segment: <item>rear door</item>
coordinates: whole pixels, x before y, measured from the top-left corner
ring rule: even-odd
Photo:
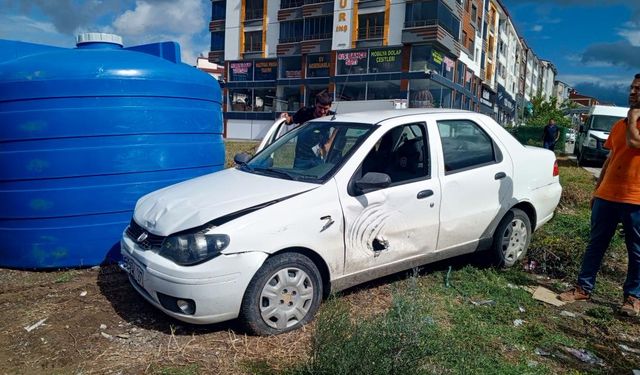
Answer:
[[[442,189],[442,204],[440,212],[440,224],[438,250],[456,249],[462,252],[472,251],[487,243],[480,243],[481,238],[490,241],[494,229],[506,211],[514,204],[513,191],[513,166],[510,157],[496,136],[483,124],[470,118],[441,117],[435,124],[439,135],[443,165],[440,178]]]

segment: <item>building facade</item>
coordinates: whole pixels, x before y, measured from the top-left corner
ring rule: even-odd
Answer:
[[[305,106],[312,105],[316,94],[326,90],[334,96],[336,105],[343,101],[404,101],[408,107],[431,107],[458,108],[487,113],[504,124],[512,123],[517,114],[517,99],[523,85],[520,40],[506,10],[498,0],[212,0],[210,62],[224,64],[225,136],[230,138],[259,139],[282,112],[292,113]],[[531,73],[530,80],[538,81],[540,75]]]

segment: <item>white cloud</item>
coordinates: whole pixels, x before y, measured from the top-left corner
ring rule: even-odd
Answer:
[[[63,34],[57,31],[53,23],[49,22],[39,21],[24,15],[16,15],[0,14],[0,34],[3,39],[16,40],[26,42],[48,45],[66,47],[71,47],[75,46],[75,39],[72,35]]]
[[[621,30],[618,34],[628,40],[631,45],[636,46],[640,46],[640,29],[635,29],[637,30]]]
[[[115,33],[123,37],[126,45],[130,45],[163,41],[176,41],[181,45],[182,60],[188,64],[195,65],[196,57],[201,53],[208,51],[209,38],[206,23],[209,12],[205,7],[207,0],[181,0],[151,3],[146,0],[137,0],[133,10],[128,10],[116,17],[110,29]]]
[[[543,26],[541,25],[535,25],[532,27],[532,31],[537,32],[541,32],[543,30]]]
[[[592,84],[605,87],[617,87],[621,85],[629,85],[629,75],[606,75],[570,74],[565,75],[561,74],[558,77],[558,79],[571,85],[575,86],[579,84],[584,83]]]

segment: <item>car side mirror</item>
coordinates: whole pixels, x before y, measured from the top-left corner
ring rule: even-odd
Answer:
[[[241,153],[237,153],[234,157],[234,161],[236,165],[243,165],[247,163],[251,158],[251,155],[248,154],[244,152],[239,152]]]
[[[355,185],[362,193],[366,193],[372,191],[382,189],[388,187],[391,183],[391,179],[389,175],[382,173],[372,172],[368,172],[360,179],[355,181]]]

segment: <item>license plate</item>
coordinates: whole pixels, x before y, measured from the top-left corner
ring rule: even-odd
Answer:
[[[143,268],[136,263],[132,258],[128,256],[123,254],[123,262],[124,268],[134,279],[140,286],[144,286],[143,279],[144,281],[144,272]]]

